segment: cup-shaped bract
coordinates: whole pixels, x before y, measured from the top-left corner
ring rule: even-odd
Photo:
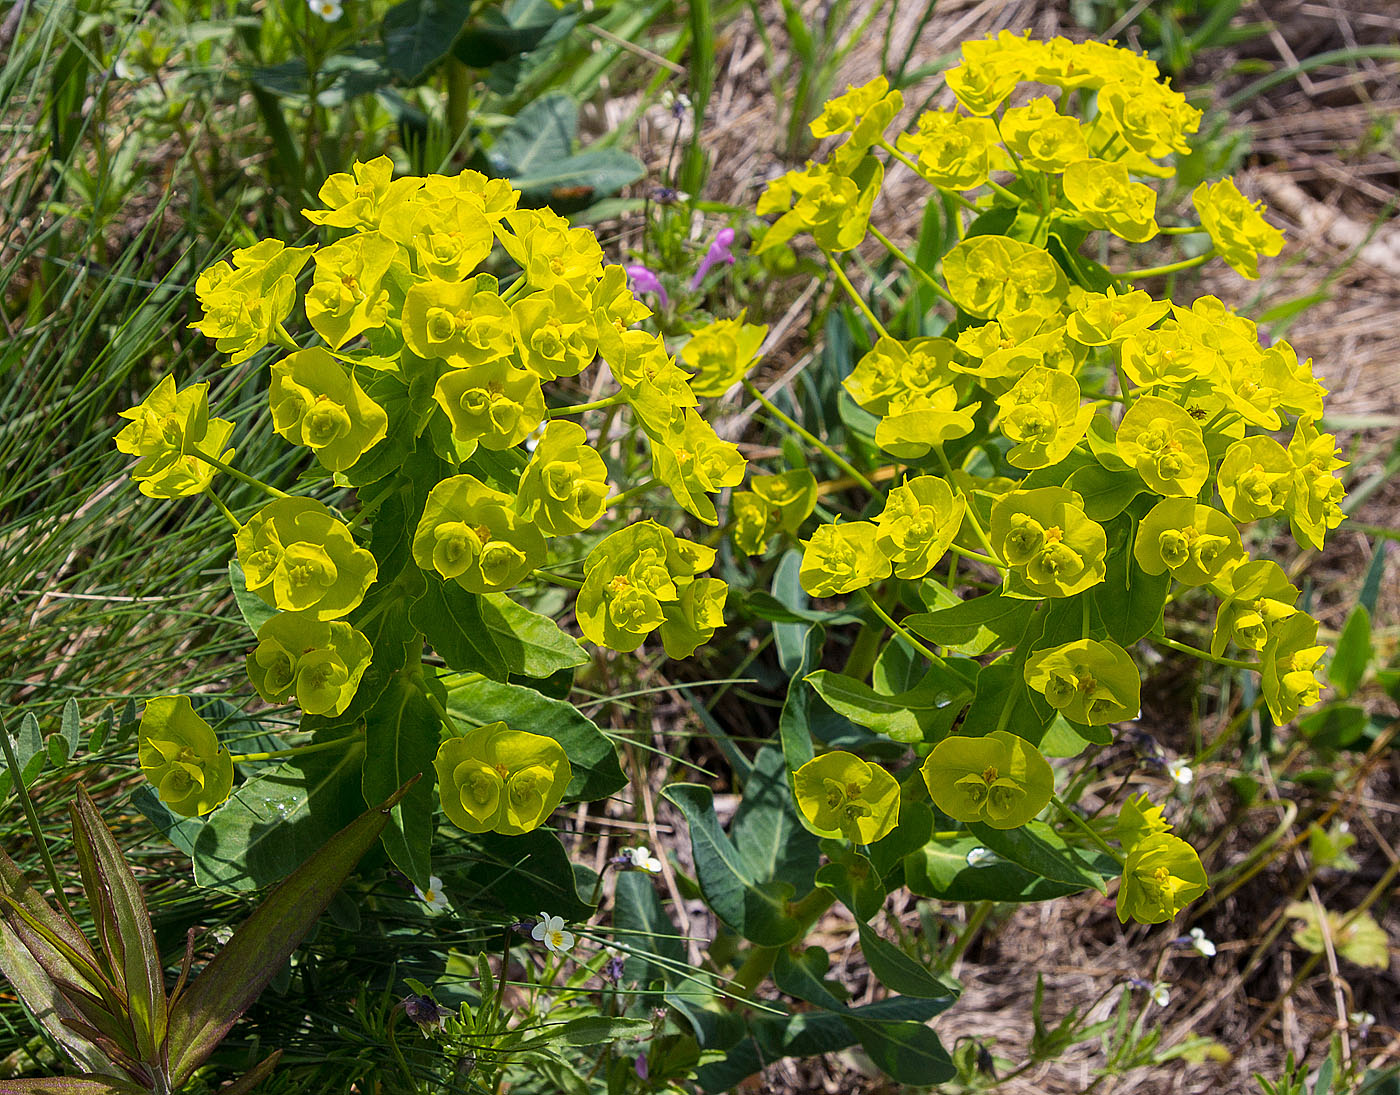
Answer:
[[[1058,312],[1067,297],[1068,283],[1063,271],[1046,250],[1005,236],[978,235],[957,244],[943,259],[943,269],[949,292],[959,307],[975,317],[997,319],[1003,316],[1030,313],[1043,316]]]
[[[1246,561],[1223,575],[1211,585],[1222,597],[1217,613],[1211,644],[1211,654],[1219,658],[1231,640],[1242,648],[1258,651],[1263,649],[1274,623],[1294,613],[1299,590],[1291,584],[1281,567],[1271,560]]]
[[[366,636],[341,620],[320,621],[311,613],[278,613],[263,623],[257,632],[258,646],[245,658],[248,676],[261,697],[271,703],[282,703],[292,696],[306,714],[338,716],[349,706],[374,653]]]
[[[1180,910],[1208,890],[1208,879],[1196,851],[1187,841],[1166,833],[1155,833],[1144,837],[1128,851],[1116,903],[1117,918],[1124,923],[1130,918],[1146,924],[1162,923],[1173,919]]]
[[[334,472],[349,470],[362,455],[386,436],[388,423],[386,412],[365,393],[353,375],[322,346],[297,351],[273,365],[269,395],[275,432],[290,442],[310,448],[322,465]]]
[[[951,385],[932,391],[908,391],[898,394],[892,399],[887,413],[876,426],[875,437],[877,445],[884,451],[904,460],[918,459],[946,441],[967,435],[975,427],[971,411],[957,409],[958,391]]]
[[[752,490],[735,492],[730,500],[731,534],[736,547],[745,554],[754,555],[764,552],[781,531],[795,536],[798,529],[815,508],[817,485],[815,476],[805,467],[770,476],[755,476],[752,481]]]
[[[1113,834],[1127,853],[1143,840],[1156,834],[1169,832],[1173,826],[1163,818],[1163,807],[1151,805],[1146,791],[1125,799],[1120,808]]]
[[[279,611],[313,612],[319,620],[342,618],[358,606],[377,575],[377,564],[372,553],[356,545],[348,528],[322,503],[308,498],[290,497],[273,500],[256,513],[235,535],[235,542],[247,589]]]
[[[1192,498],[1167,498],[1157,504],[1140,522],[1134,546],[1134,557],[1139,567],[1150,574],[1159,574],[1168,569],[1177,581],[1189,586],[1206,585],[1245,559],[1238,531],[1227,515],[1211,507],[1197,504]]]
[[[310,258],[315,247],[288,248],[278,240],[262,240],[251,247],[234,250],[231,263],[220,261],[202,272],[196,280],[196,293],[205,314],[189,325],[215,341],[218,351],[230,354],[230,365],[240,364],[271,342],[280,324],[290,314],[296,299],[295,276]]]
[[[576,375],[593,362],[598,350],[598,325],[591,294],[569,282],[558,280],[547,288],[527,294],[512,303],[511,308],[519,334],[518,353],[525,367],[544,381]]]
[[[692,331],[691,337],[681,350],[681,362],[696,373],[689,383],[693,392],[701,396],[721,396],[744,378],[757,359],[768,330],[767,325],[746,324],[742,313],[736,318],[716,320]]]
[[[1318,702],[1321,686],[1313,670],[1326,651],[1326,647],[1315,643],[1319,623],[1305,612],[1295,611],[1273,623],[1262,651],[1262,689],[1267,706],[1276,724],[1283,725],[1291,721],[1301,709]]]
[[[1193,498],[1198,495],[1210,472],[1210,460],[1200,427],[1180,405],[1163,398],[1149,395],[1137,398],[1119,423],[1116,438],[1117,454],[1140,474],[1147,486],[1159,494],[1170,497]]]
[[[603,275],[603,253],[594,233],[589,228],[572,226],[565,218],[549,209],[515,210],[504,218],[510,231],[498,231],[497,237],[510,257],[523,269],[528,285],[546,290],[560,281],[579,289],[590,286]]]
[[[1008,149],[1025,165],[1037,171],[1049,173],[1062,173],[1071,165],[1089,159],[1089,150],[1083,124],[1071,115],[1059,113],[1055,104],[1048,96],[1038,96],[1024,106],[1012,108],[1005,111],[999,124],[1000,134]]]
[[[315,257],[315,277],[305,296],[307,319],[319,335],[336,351],[366,330],[376,330],[384,326],[389,316],[391,304],[390,294],[384,283],[390,267],[399,255],[398,245],[386,236],[375,231],[349,236],[318,251]]]
[[[1063,181],[1064,195],[1091,227],[1103,229],[1132,242],[1144,242],[1156,236],[1159,229],[1155,221],[1156,191],[1147,185],[1129,180],[1128,168],[1124,164],[1097,159],[1086,159],[1070,165],[1064,172]]]
[[[858,362],[854,370],[841,382],[848,394],[865,410],[877,416],[890,414],[892,403],[920,394],[932,393],[947,388],[954,380],[956,344],[949,339],[932,337],[901,341],[883,335]]]
[[[492,831],[507,835],[520,835],[538,828],[559,805],[572,777],[571,765],[563,747],[554,738],[510,728],[503,722],[494,722],[474,729],[462,737],[450,737],[442,743],[434,761],[442,807],[451,823],[471,834]]]
[[[1294,466],[1294,485],[1286,507],[1294,537],[1300,546],[1321,549],[1327,531],[1338,526],[1345,517],[1339,505],[1345,495],[1344,485],[1334,473],[1348,464],[1336,456],[1335,436],[1328,434],[1319,434],[1312,418],[1304,417],[1298,420],[1288,447],[1288,454]]]
[[[417,283],[408,289],[403,305],[402,322],[403,336],[409,349],[421,358],[441,360],[458,369],[509,358],[516,347],[516,326],[510,307],[499,295],[496,279],[482,273],[464,283],[430,280]]]
[[[163,696],[148,700],[138,730],[138,756],[142,772],[155,787],[161,801],[174,813],[187,817],[203,816],[223,802],[230,794],[233,780],[233,762],[228,750],[221,746],[212,727],[195,712],[188,696]]]
[[[540,529],[514,512],[515,498],[489,487],[471,475],[456,475],[443,480],[431,489],[414,535],[412,552],[416,563],[423,571],[433,571],[475,594],[502,592],[513,587],[545,560],[546,544]]]
[[[653,473],[672,493],[685,510],[711,526],[719,523],[711,495],[742,482],[747,463],[735,444],[719,438],[712,426],[687,406],[674,412],[664,431],[647,430],[652,445]]]
[[[1221,499],[1231,517],[1242,524],[1278,513],[1287,505],[1294,487],[1295,469],[1286,450],[1278,442],[1267,436],[1254,435],[1233,443],[1226,452],[1219,469],[1217,481]]]
[[[845,252],[859,245],[865,238],[871,209],[883,181],[884,166],[875,157],[867,157],[854,166],[813,164],[773,181],[758,203],[757,211],[761,215],[781,209],[788,209],[764,234],[753,249],[756,255],[786,243],[801,231],[810,232],[819,247],[830,252]]]
[[[350,171],[329,176],[317,194],[326,209],[302,211],[310,223],[339,228],[374,229],[389,225],[403,216],[405,204],[424,186],[425,180],[414,177],[394,179],[394,164],[388,156],[382,155],[368,162],[355,161]]]
[[[901,134],[896,140],[896,147],[916,162],[919,174],[935,187],[951,190],[970,190],[987,183],[991,170],[1003,168],[1007,158],[999,145],[996,126],[990,119],[965,117],[954,113],[934,110],[925,112],[918,118],[915,131]]]
[[[1029,470],[1052,465],[1061,462],[1084,436],[1094,413],[1093,405],[1081,405],[1080,387],[1074,377],[1058,370],[1035,366],[1028,370],[996,403],[1000,411],[999,427],[1002,433],[1016,443],[1007,455],[1007,461],[1016,467]]]
[[[235,426],[231,421],[208,417],[208,383],[195,384],[177,392],[173,376],[165,376],[141,403],[118,414],[131,422],[116,434],[114,441],[119,451],[139,457],[130,474],[144,495],[160,498],[176,498],[200,494],[211,482],[218,469],[193,454],[200,451],[223,461],[232,453],[223,451]]]
[[[992,507],[990,537],[993,546],[1009,567],[1005,583],[1006,594],[1018,597],[1069,597],[1103,581],[1106,573],[1106,534],[1101,526],[1084,515],[1082,497],[1064,487],[1045,487],[1028,490],[1013,490]]]
[[[926,758],[920,770],[935,805],[948,816],[963,822],[983,822],[996,829],[1015,829],[1032,820],[1049,802],[1054,790],[1054,772],[1036,746],[1007,731],[997,730],[981,737],[951,736],[938,743]]]
[[[1105,293],[1085,292],[1077,300],[1074,312],[1069,315],[1067,322],[1068,333],[1075,340],[1087,346],[1119,345],[1128,338],[1142,334],[1168,314],[1171,305],[1166,301],[1154,301],[1146,291],[1136,290],[1121,295],[1110,285]]]
[[[724,625],[723,612],[728,590],[728,583],[709,575],[702,575],[691,580],[678,583],[678,599],[660,603],[664,617],[660,627],[660,634],[666,654],[673,659],[688,657],[701,645],[709,641],[717,629]]]
[[[870,585],[890,575],[893,565],[878,546],[879,528],[871,520],[820,525],[808,541],[803,542],[803,554],[799,570],[799,578],[802,588],[811,596],[827,597],[847,593]]]
[[[884,509],[874,520],[878,530],[876,543],[879,549],[891,562],[895,575],[900,578],[920,578],[931,570],[948,550],[957,535],[966,512],[966,499],[953,491],[943,478],[922,474],[891,490]]]
[[[872,844],[891,832],[898,823],[900,798],[899,783],[879,765],[867,762],[849,752],[837,750],[819,756],[801,766],[793,775],[793,786],[798,807],[812,830],[825,837],[841,837],[859,844]]]
[[[890,89],[888,81],[882,74],[860,87],[848,85],[846,92],[825,102],[822,112],[809,124],[812,135],[820,139],[841,134],[850,134],[849,143],[862,148],[868,148],[879,140],[887,126],[903,108],[902,91]]]
[[[585,561],[585,578],[575,606],[581,632],[590,642],[623,652],[632,651],[667,620],[666,606],[680,603],[683,587],[714,561],[714,550],[676,537],[670,530],[649,520],[618,530],[596,545]],[[702,601],[695,605],[697,623],[708,610]]]
[[[575,423],[555,419],[548,424],[520,478],[516,501],[516,512],[550,538],[568,535],[593,527],[605,511],[608,492],[607,469],[602,457],[588,443],[586,431]]]
[[[505,357],[468,367],[449,369],[440,376],[434,389],[433,398],[450,420],[454,439],[473,450],[478,443],[486,449],[498,451],[518,446],[545,418],[545,403],[539,375],[531,370],[519,367]]]
[[[1262,215],[1263,202],[1252,202],[1241,194],[1231,176],[1214,183],[1202,182],[1192,193],[1192,200],[1204,228],[1223,260],[1244,278],[1258,279],[1258,255],[1277,256],[1283,248],[1284,236],[1281,231],[1268,223]]]
[[[1100,725],[1135,718],[1140,708],[1140,675],[1130,656],[1115,643],[1084,639],[1033,652],[1028,659],[1023,670],[1025,682],[1069,721],[1083,725]]]

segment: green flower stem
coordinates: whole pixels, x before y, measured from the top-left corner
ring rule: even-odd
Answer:
[[[1159,227],[1159,234],[1164,235],[1177,235],[1200,234],[1207,232],[1204,227],[1197,225],[1182,225],[1184,226]]]
[[[1004,186],[989,178],[986,185],[996,194],[1008,200],[1017,205],[1024,204],[1024,199]]]
[[[1166,275],[1193,268],[1204,264],[1216,255],[1216,249],[1213,247],[1201,255],[1174,263],[1153,267],[1136,269],[1113,275],[1120,279],[1134,279]]]
[[[525,274],[522,272],[520,276],[513,280],[509,286],[500,294],[503,301],[508,303],[511,301],[527,288],[527,282]]]
[[[837,453],[828,445],[783,412],[770,400],[748,379],[744,379],[742,383],[745,390],[771,414],[824,454],[843,471],[868,491],[874,495],[875,489],[873,482]]]
[[[624,505],[645,494],[660,483],[659,479],[651,478],[635,486],[610,497],[606,500],[605,505],[610,509]]]
[[[1200,660],[1233,668],[1258,671],[1262,668],[1258,663],[1216,656],[1206,651],[1175,641],[1163,635],[1152,635],[1152,640],[1176,651],[1190,655]]]
[[[929,273],[920,266],[877,228],[872,223],[869,227],[869,232],[889,251],[891,255],[899,260],[939,297],[956,307],[956,303],[946,289]]]
[[[1065,818],[1069,820],[1085,834],[1090,838],[1093,843],[1110,856],[1121,866],[1125,864],[1125,857],[1109,845],[1100,834],[1096,831],[1067,804],[1058,795],[1052,794],[1051,801]]]
[[[533,572],[533,576],[545,582],[567,588],[576,590],[582,588],[582,582],[577,580],[564,577],[542,569],[538,569]]]
[[[832,252],[823,250],[832,270],[850,298],[864,315],[876,333],[878,337],[890,338],[889,334],[872,311],[869,305],[858,291],[850,280]]]
[[[294,746],[279,750],[244,754],[235,754],[230,758],[235,762],[246,762],[276,760],[288,757],[303,755],[335,749],[342,749],[356,741],[361,735],[357,732],[333,740],[299,746]]]
[[[767,977],[781,948],[776,947],[754,946],[749,952],[727,989],[735,996],[746,999],[752,999],[755,992]],[[788,915],[802,925],[798,939],[804,937],[811,926],[835,902],[835,893],[830,889],[818,888],[799,901],[788,904]]]
[[[242,525],[224,503],[213,490],[211,485],[206,485],[203,492],[216,506],[224,517],[236,532],[241,531]]]
[[[984,564],[1003,572],[1009,569],[1007,565],[988,555],[960,547],[954,543],[949,549],[951,554]]]
[[[293,496],[235,468],[223,461],[196,449],[191,455],[242,482],[255,487],[276,498],[285,499]]]
[[[45,871],[54,894],[66,915],[72,920],[73,914],[63,889],[31,799],[22,777],[22,771],[14,752],[7,727],[0,723],[0,741],[11,778],[11,782],[25,814],[27,822],[44,865]]]
[[[549,408],[546,413],[549,418],[561,417],[582,414],[591,410],[609,408],[625,402],[626,398],[624,393],[619,393],[613,396],[591,402],[564,407],[554,408]]]
[[[940,959],[940,966],[944,969],[951,969],[958,961],[984,925],[993,910],[994,901],[979,901],[969,916],[966,924],[946,956]]]
[[[997,554],[990,541],[977,516],[973,500],[968,493],[959,489],[966,501],[965,516],[971,525],[976,538],[985,550],[987,557],[986,561],[1003,571],[1009,569],[1006,565],[995,561]],[[951,484],[953,477],[953,470],[940,443],[933,448],[939,462]]]
[[[860,592],[880,619],[890,628],[933,664],[942,665],[943,659],[926,646],[905,627],[893,619],[890,615],[869,592],[868,588],[863,587]]]
[[[921,178],[924,178],[917,163],[902,152],[897,147],[882,136],[878,143],[881,148]]]

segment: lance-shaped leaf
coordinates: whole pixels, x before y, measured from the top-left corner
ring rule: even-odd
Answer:
[[[136,880],[124,856],[85,789],[80,787],[78,799],[71,805],[75,849],[99,939],[118,990],[125,992],[127,1011],[139,1058],[149,1063],[158,1061],[166,1027],[166,999],[163,971],[147,908]]]
[[[4,1081],[3,1088],[5,1095],[148,1095],[149,1089],[133,1082],[100,1075],[82,1075],[73,1077],[58,1077],[35,1079],[16,1079]]]
[[[282,1050],[277,1050],[240,1078],[218,1089],[217,1095],[243,1095],[256,1089],[259,1084],[270,1075],[282,1054]]]
[[[325,847],[278,885],[194,981],[170,1004],[168,1058],[172,1082],[177,1088],[204,1062],[278,971],[324,910],[366,851],[377,842],[388,821],[390,811],[411,788],[417,776],[379,806],[371,808],[329,840]]]

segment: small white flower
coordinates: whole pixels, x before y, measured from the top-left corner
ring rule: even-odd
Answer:
[[[424,891],[414,886],[414,891],[418,898],[426,903],[432,912],[439,912],[449,908],[448,898],[442,890],[442,880],[437,876],[430,876],[428,889]]]
[[[625,850],[624,854],[628,857],[632,868],[653,873],[660,873],[662,869],[662,864],[659,858],[653,856],[649,848],[645,845]]]
[[[1182,758],[1169,762],[1167,769],[1168,773],[1176,784],[1183,787],[1189,785],[1195,777],[1191,768]]]
[[[567,952],[573,947],[575,940],[574,934],[564,929],[564,919],[559,916],[551,916],[546,912],[541,912],[539,921],[532,930],[532,939],[543,942],[550,953],[559,954]]]
[[[1159,1007],[1166,1007],[1170,1000],[1170,991],[1169,986],[1165,983],[1157,982],[1150,988],[1151,998]]]
[[[974,868],[989,865],[998,857],[989,848],[978,846],[968,852],[966,858],[967,865]]]
[[[1189,932],[1189,940],[1191,947],[1204,957],[1214,957],[1217,952],[1216,945],[1206,937],[1203,929],[1196,927]]]
[[[325,21],[329,23],[338,21],[343,14],[343,7],[339,0],[308,0],[308,5],[313,13],[319,16]]]

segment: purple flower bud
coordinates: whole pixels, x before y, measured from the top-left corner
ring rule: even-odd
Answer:
[[[438,1029],[442,1026],[442,1020],[452,1012],[442,1007],[429,997],[410,993],[398,1006],[402,1008],[409,1019],[425,1032]]]
[[[649,1079],[649,1068],[646,1054],[642,1054],[636,1057],[634,1064],[634,1068],[637,1075],[641,1080],[645,1081]]]
[[[603,971],[603,976],[614,984],[619,983],[623,975],[624,965],[624,959],[620,956],[611,956],[605,964]]]
[[[717,233],[691,282],[691,290],[697,290],[710,269],[722,262],[732,266],[736,260],[730,249],[735,239],[735,229],[726,226]]]
[[[637,264],[633,264],[623,267],[633,287],[634,294],[648,293],[655,293],[658,297],[662,307],[667,307],[669,303],[668,296],[657,275],[651,270],[643,265]]]

